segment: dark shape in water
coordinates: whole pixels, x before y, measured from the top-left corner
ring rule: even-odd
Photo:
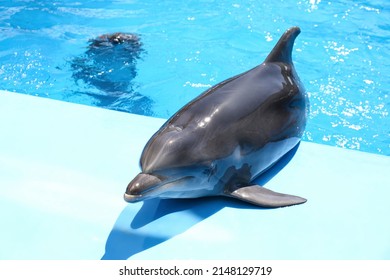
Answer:
[[[124,33],[114,33],[112,34],[105,34],[89,41],[88,49],[83,55],[76,57],[71,61],[72,75],[76,82],[82,81],[90,87],[98,89],[98,91],[89,90],[84,93],[95,98],[99,101],[99,106],[106,107],[112,109],[150,115],[152,101],[146,97],[134,91],[132,81],[137,75],[136,63],[144,50],[139,36],[134,34]]]
[[[104,46],[111,47],[115,45],[121,44],[125,44],[125,48],[130,46],[130,50],[132,51],[137,50],[142,50],[142,45],[138,36],[134,34],[128,34],[117,32],[118,33],[109,34],[105,34],[98,37],[94,39],[89,40],[90,42],[90,48],[95,48],[93,47],[99,48]]]

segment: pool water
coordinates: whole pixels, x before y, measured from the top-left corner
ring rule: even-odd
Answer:
[[[252,1],[246,0],[224,1],[177,1],[130,0],[106,1],[19,1],[0,1],[0,89],[144,115],[167,118],[186,103],[214,84],[251,68],[261,63],[284,31],[291,26],[299,26],[302,31],[295,43],[293,58],[298,73],[310,96],[311,110],[304,140],[379,154],[390,155],[389,91],[390,49],[390,6],[386,0],[348,1]],[[114,51],[112,64],[103,55],[89,52],[91,41],[101,35],[116,32],[138,35],[140,48],[128,56],[126,50]]]

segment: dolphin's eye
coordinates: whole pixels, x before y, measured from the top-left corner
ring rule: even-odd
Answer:
[[[212,166],[208,166],[203,169],[202,173],[207,176],[209,177],[213,176],[216,172],[216,166],[213,164],[210,165]]]
[[[302,109],[302,111],[305,107],[305,100],[301,97],[297,98],[292,99],[290,103],[289,102],[289,107],[295,109]]]
[[[202,172],[204,175],[209,176],[210,176],[212,172],[211,168],[205,168]]]

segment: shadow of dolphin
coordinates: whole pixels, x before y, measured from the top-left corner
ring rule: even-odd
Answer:
[[[102,260],[117,259],[115,260],[126,259],[138,253],[153,247],[170,239],[184,232],[193,226],[216,213],[225,207],[233,207],[256,208],[252,206],[226,198],[207,198],[182,200],[166,199],[152,199],[144,202],[138,213],[129,205],[123,210],[116,222],[106,242],[106,250]]]
[[[120,214],[106,241],[105,252],[101,260],[122,260],[127,259],[136,254],[145,251],[174,237],[186,231],[198,223],[206,219],[220,211],[226,207],[242,209],[257,209],[257,211],[272,210],[262,208],[237,200],[225,197],[202,197],[204,198],[184,199],[153,199],[144,201],[140,208],[136,208],[137,204],[128,204]],[[298,148],[299,144],[280,159],[275,165],[260,176],[255,182],[264,185],[285,167],[294,155]]]

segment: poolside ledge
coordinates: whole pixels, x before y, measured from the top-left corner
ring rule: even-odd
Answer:
[[[266,185],[269,189],[307,197],[308,202],[298,206],[268,210],[260,209],[228,199],[212,198],[185,200],[152,200],[144,203],[126,204],[122,198],[126,185],[139,171],[138,162],[143,146],[152,134],[163,124],[164,120],[118,112],[19,94],[0,91],[0,224],[0,259],[230,259],[390,259],[390,202],[390,157],[304,142],[290,163]]]

